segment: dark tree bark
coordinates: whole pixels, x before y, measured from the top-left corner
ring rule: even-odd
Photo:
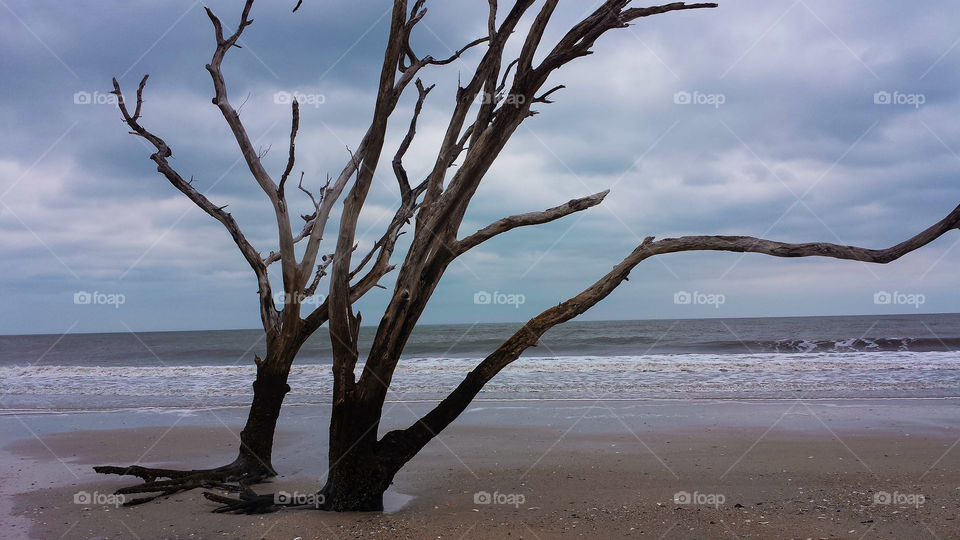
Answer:
[[[275,432],[283,401],[290,388],[287,381],[292,363],[300,344],[294,343],[278,350],[271,350],[269,346],[265,361],[257,357],[257,374],[253,384],[254,394],[246,423],[239,436],[240,442],[237,458],[225,466],[208,469],[184,470],[142,467],[137,465],[127,466],[98,466],[93,468],[97,473],[135,476],[141,478],[144,483],[119,489],[116,493],[125,494],[152,493],[156,495],[136,498],[126,501],[126,505],[142,504],[156,498],[199,487],[209,487],[227,482],[236,482],[249,485],[277,475],[272,462],[272,453]]]
[[[280,363],[277,370],[271,370],[268,365],[258,365],[257,376],[253,384],[254,395],[247,421],[240,435],[240,445],[238,461],[242,469],[255,471],[263,476],[275,476],[276,472],[272,464],[272,452],[275,430],[284,398],[291,388],[287,385],[290,363]]]
[[[380,455],[381,448],[378,442],[379,412],[376,408],[352,400],[333,405],[329,434],[328,471],[326,484],[321,491],[327,509],[338,511],[378,511],[383,509],[383,494],[390,484],[396,471],[392,471]]]
[[[205,484],[240,492],[239,499],[205,492],[225,512],[265,512],[280,507],[270,496],[253,493],[248,485],[275,473],[271,464],[274,431],[287,387],[289,370],[303,342],[328,322],[333,355],[333,387],[326,483],[319,492],[325,509],[340,511],[375,511],[383,509],[383,494],[401,468],[462,413],[486,384],[551,328],[584,313],[618,287],[636,265],[653,256],[688,251],[750,252],[779,257],[827,257],[882,264],[896,260],[960,226],[960,206],[922,233],[888,249],[876,250],[822,243],[790,244],[743,236],[691,236],[658,240],[648,237],[609,272],[578,294],[530,319],[472,370],[452,393],[411,426],[379,435],[384,402],[404,347],[450,263],[471,249],[514,228],[543,224],[598,205],[609,194],[605,191],[544,210],[502,218],[463,238],[458,237],[468,207],[482,180],[519,126],[535,114],[534,105],[546,105],[564,85],[545,86],[551,75],[572,61],[590,55],[598,39],[641,18],[676,11],[717,7],[712,3],[687,4],[682,2],[632,9],[629,0],[605,0],[548,47],[541,42],[560,0],[543,0],[524,36],[515,31],[537,0],[516,0],[500,15],[497,0],[488,0],[487,36],[469,42],[445,60],[417,56],[411,45],[411,33],[426,14],[425,0],[395,0],[371,122],[340,174],[322,187],[317,198],[300,181],[298,187],[313,202],[300,233],[294,236],[284,187],[294,168],[300,109],[294,100],[288,160],[277,185],[265,169],[229,99],[220,64],[249,24],[253,0],[247,0],[236,32],[225,38],[221,22],[208,10],[218,43],[208,70],[214,83],[215,103],[227,122],[252,175],[269,200],[276,214],[279,250],[262,257],[246,239],[231,215],[205,198],[166,161],[173,153],[164,141],[139,124],[145,78],[139,85],[135,110],[131,113],[115,80],[114,87],[124,122],[158,150],[151,157],[161,174],[202,209],[224,225],[257,277],[261,318],[267,337],[267,359],[259,361],[254,396],[237,461],[209,471],[166,471],[138,468],[97,468],[102,472],[138,475],[147,483],[120,491],[165,494]],[[470,48],[486,45],[473,73],[462,79],[432,169],[420,183],[412,184],[402,160],[416,134],[417,121],[430,90],[416,77],[424,67],[448,65]],[[357,224],[384,151],[388,122],[411,81],[419,93],[407,131],[391,162],[402,200],[386,230],[370,251],[353,264]],[[390,263],[398,238],[409,221],[414,231],[359,377],[355,376],[359,359],[358,336],[361,318],[352,305],[395,267]],[[343,206],[332,253],[320,257],[321,243],[334,204],[342,198]],[[302,318],[301,299],[313,295],[329,270],[329,287],[326,302]],[[279,311],[274,304],[267,268],[279,261],[286,303]],[[518,56],[508,62],[505,53],[510,38],[522,39]],[[306,241],[302,257],[297,258],[294,247]],[[449,180],[448,172],[460,160]]]

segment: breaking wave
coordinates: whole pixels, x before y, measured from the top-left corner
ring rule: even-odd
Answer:
[[[531,394],[560,398],[586,398],[600,396],[640,397],[695,393],[736,396],[755,391],[773,395],[790,391],[832,391],[836,392],[926,390],[957,390],[960,386],[960,355],[952,352],[821,352],[761,353],[741,355],[717,354],[687,354],[603,357],[593,356],[527,357],[519,359],[493,379],[484,392],[518,397]],[[143,367],[119,366],[12,366],[0,367],[0,391],[7,395],[98,397],[105,396],[192,398],[228,398],[227,403],[245,404],[252,392],[254,365]],[[433,398],[447,394],[482,359],[426,357],[405,359],[399,365],[393,382],[392,397],[396,400],[405,396]],[[333,382],[329,364],[295,365],[290,376],[291,396],[302,401],[325,403]],[[803,350],[804,344],[789,345]]]

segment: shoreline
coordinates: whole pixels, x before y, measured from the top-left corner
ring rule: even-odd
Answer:
[[[477,398],[471,401],[471,405],[481,403],[520,403],[525,404],[570,402],[577,403],[732,403],[749,404],[803,402],[827,403],[834,402],[854,403],[858,402],[915,401],[960,401],[960,394],[947,394],[943,395],[849,396],[844,397],[830,396],[752,397],[745,396],[739,397],[734,396],[654,397],[527,397],[505,398],[501,397]],[[188,413],[222,410],[245,410],[249,408],[249,402],[244,403],[211,405],[192,407],[186,407],[180,404],[111,407],[107,408],[79,407],[16,408],[6,407],[0,409],[0,418],[7,416],[12,417],[23,415],[40,415],[142,413],[170,414],[175,412]],[[412,405],[435,404],[445,396],[409,399],[387,399],[383,402],[387,405],[408,404]],[[327,405],[325,401],[292,401],[284,404],[284,408],[309,407],[322,407]]]
[[[234,457],[236,436],[246,412],[242,406],[199,412],[195,415],[97,413],[0,417],[0,430],[6,443],[0,454],[4,505],[19,519],[11,524],[22,538],[131,538],[219,537],[242,538],[349,538],[375,534],[387,538],[542,538],[695,538],[750,534],[754,537],[862,537],[921,537],[932,531],[942,538],[960,537],[960,428],[956,399],[848,400],[790,403],[786,401],[629,400],[545,402],[478,402],[399,473],[391,490],[413,498],[402,508],[391,514],[340,514],[292,509],[256,517],[210,514],[214,506],[196,490],[131,508],[72,504],[77,491],[106,494],[137,479],[95,475],[92,464],[141,462],[154,465],[203,467],[221,465]],[[255,488],[260,494],[283,490],[309,493],[319,488],[325,460],[327,407],[294,405],[281,417],[274,462],[282,476]],[[422,403],[398,402],[388,406],[384,430],[406,423],[426,410]],[[885,492],[893,496],[924,495],[920,506],[875,504],[873,498]],[[724,504],[676,504],[673,496],[683,491],[700,498],[723,495]],[[473,496],[484,493],[501,498],[523,494],[523,504],[477,504]]]

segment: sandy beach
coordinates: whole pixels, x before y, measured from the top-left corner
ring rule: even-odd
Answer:
[[[132,480],[94,475],[91,466],[104,463],[215,466],[232,459],[243,412],[240,407],[199,411],[101,412],[0,417],[5,442],[2,456],[3,538],[319,538],[724,538],[958,538],[960,501],[960,422],[955,415],[958,399],[896,399],[892,400],[722,401],[703,400],[479,402],[396,477],[385,514],[333,514],[304,508],[257,516],[212,514],[215,507],[196,490],[131,508],[115,507],[108,494]],[[320,485],[325,461],[325,406],[304,406],[284,410],[275,461],[281,476],[256,488],[261,492],[310,493]],[[404,423],[427,406],[421,403],[392,403],[385,424]]]

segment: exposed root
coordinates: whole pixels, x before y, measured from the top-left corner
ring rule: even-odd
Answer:
[[[98,466],[93,468],[97,473],[135,476],[145,481],[141,484],[119,488],[115,493],[120,495],[141,494],[155,494],[124,501],[123,506],[135,506],[177,493],[198,488],[213,488],[241,492],[249,485],[259,483],[272,475],[233,463],[229,465],[212,469],[188,470],[149,468],[138,466],[121,467],[115,466]]]
[[[290,497],[271,494],[259,495],[243,483],[235,486],[227,485],[218,487],[239,492],[238,498],[233,498],[210,492],[203,492],[204,497],[221,505],[212,511],[216,513],[259,514],[275,512],[284,508],[314,508],[323,509],[322,502],[322,497],[318,494],[309,502],[302,500],[289,500]]]
[[[239,498],[236,499],[209,492],[204,492],[203,494],[207,499],[223,505],[213,510],[215,513],[258,514],[275,512],[288,505],[277,503],[274,494],[259,495],[251,491],[240,493]]]

